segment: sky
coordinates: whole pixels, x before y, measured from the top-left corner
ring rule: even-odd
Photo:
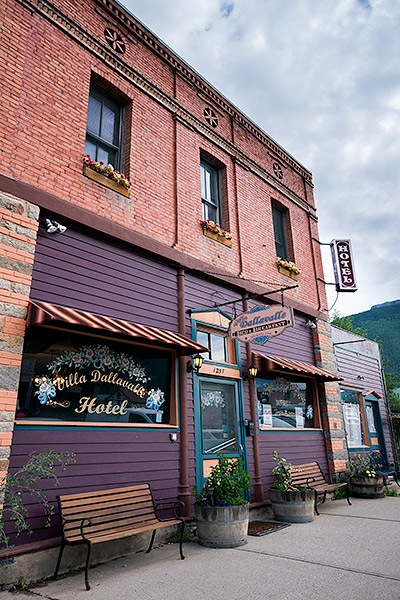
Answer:
[[[336,294],[334,285],[327,285],[328,306],[344,315],[362,312],[374,305],[400,298],[400,33],[400,2],[396,0],[201,0],[123,0],[122,4],[183,59],[313,174],[321,243],[328,243],[334,238],[351,239],[358,287],[357,292]],[[322,246],[326,282],[334,282],[329,246]]]

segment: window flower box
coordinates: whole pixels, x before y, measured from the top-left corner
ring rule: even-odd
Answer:
[[[203,235],[226,246],[230,248],[232,247],[232,235],[228,232],[224,230],[217,224],[210,220],[204,220],[200,222],[203,230]]]
[[[122,174],[115,170],[111,164],[105,165],[102,161],[98,162],[91,159],[89,155],[85,155],[83,158],[83,175],[102,185],[103,185],[127,197],[130,197],[130,190],[131,182]]]
[[[301,271],[293,262],[277,257],[276,261],[278,272],[292,279],[293,280],[298,281],[298,278]]]

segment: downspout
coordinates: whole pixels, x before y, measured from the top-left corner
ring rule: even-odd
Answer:
[[[188,465],[189,465],[188,452],[188,418],[187,403],[188,399],[187,394],[187,372],[186,367],[187,357],[183,356],[179,358],[179,405],[180,427],[180,482],[178,499],[185,504],[182,512],[182,516],[190,516],[191,510],[191,496],[189,488]],[[179,268],[177,272],[178,308],[178,330],[180,334],[186,335],[185,316],[185,269]]]
[[[264,503],[264,495],[260,469],[259,448],[259,444],[258,442],[259,438],[256,400],[255,387],[255,382],[252,378],[248,380],[249,385],[250,407],[251,419],[254,423],[254,436],[252,437],[253,445],[254,471],[254,489],[256,502],[260,503]],[[246,342],[247,365],[252,365],[252,349],[251,342]],[[248,303],[248,296],[246,293],[243,297],[243,309],[245,313],[249,310]]]

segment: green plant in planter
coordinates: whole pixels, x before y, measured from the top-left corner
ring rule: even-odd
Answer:
[[[219,463],[210,469],[210,473],[205,484],[200,491],[195,485],[193,489],[197,503],[207,506],[233,506],[246,504],[247,500],[244,497],[244,492],[251,489],[249,473],[244,468],[244,464],[242,460],[236,458],[232,459],[221,453],[218,456]]]
[[[272,472],[274,476],[274,483],[272,488],[282,491],[299,491],[305,488],[303,487],[296,487],[291,483],[291,479],[292,465],[284,458],[280,458],[276,450],[273,453],[273,458],[277,463]]]
[[[50,527],[52,517],[54,513],[54,506],[48,501],[46,492],[41,489],[39,484],[42,479],[53,479],[56,487],[61,485],[56,469],[57,466],[61,467],[61,471],[65,471],[68,464],[76,462],[75,454],[68,452],[56,452],[51,450],[41,453],[32,453],[27,461],[15,472],[9,472],[0,483],[0,498],[2,502],[0,506],[0,541],[6,548],[10,548],[9,537],[4,530],[5,520],[5,514],[9,513],[9,519],[14,522],[18,537],[24,530],[29,534],[33,534],[28,521],[29,513],[24,501],[24,493],[36,497],[37,502],[43,506],[47,518],[45,527]]]
[[[351,476],[370,477],[377,477],[377,472],[371,466],[369,455],[364,457],[360,454],[356,454],[349,462],[350,474]]]

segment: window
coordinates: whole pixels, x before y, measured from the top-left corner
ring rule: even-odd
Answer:
[[[265,379],[257,378],[256,383],[259,423],[261,428],[294,428],[298,429],[319,427],[318,409],[315,400],[316,396],[315,389],[315,385],[313,380],[301,380],[289,379],[282,377],[278,377],[271,379]]]
[[[361,392],[353,390],[342,390],[341,395],[343,414],[345,425],[347,441],[349,448],[360,447],[368,444],[366,435],[365,437],[366,426],[364,421],[363,410],[362,396]]]
[[[175,378],[175,354],[171,351],[113,341],[105,338],[103,342],[86,335],[52,329],[43,329],[39,332],[31,333],[26,336],[18,397],[17,419],[27,421],[73,422],[77,425],[138,425],[155,426],[160,425],[177,426]]]
[[[205,359],[217,362],[229,362],[228,339],[226,334],[199,330],[197,333],[197,342],[209,348],[210,348],[210,352],[201,354]]]
[[[89,154],[92,159],[98,161],[102,161],[106,164],[111,163],[116,169],[120,168],[121,143],[121,135],[120,131],[121,121],[121,106],[99,91],[92,89],[89,96],[89,100],[85,149],[85,154]]]
[[[281,209],[274,204],[272,206],[272,213],[273,223],[275,242],[276,252],[276,256],[287,260],[291,260],[289,255],[288,242],[286,234],[286,221],[287,219],[286,210]]]
[[[201,191],[203,211],[203,220],[211,220],[222,226],[222,216],[220,192],[219,169],[202,160],[200,164],[201,166]]]

